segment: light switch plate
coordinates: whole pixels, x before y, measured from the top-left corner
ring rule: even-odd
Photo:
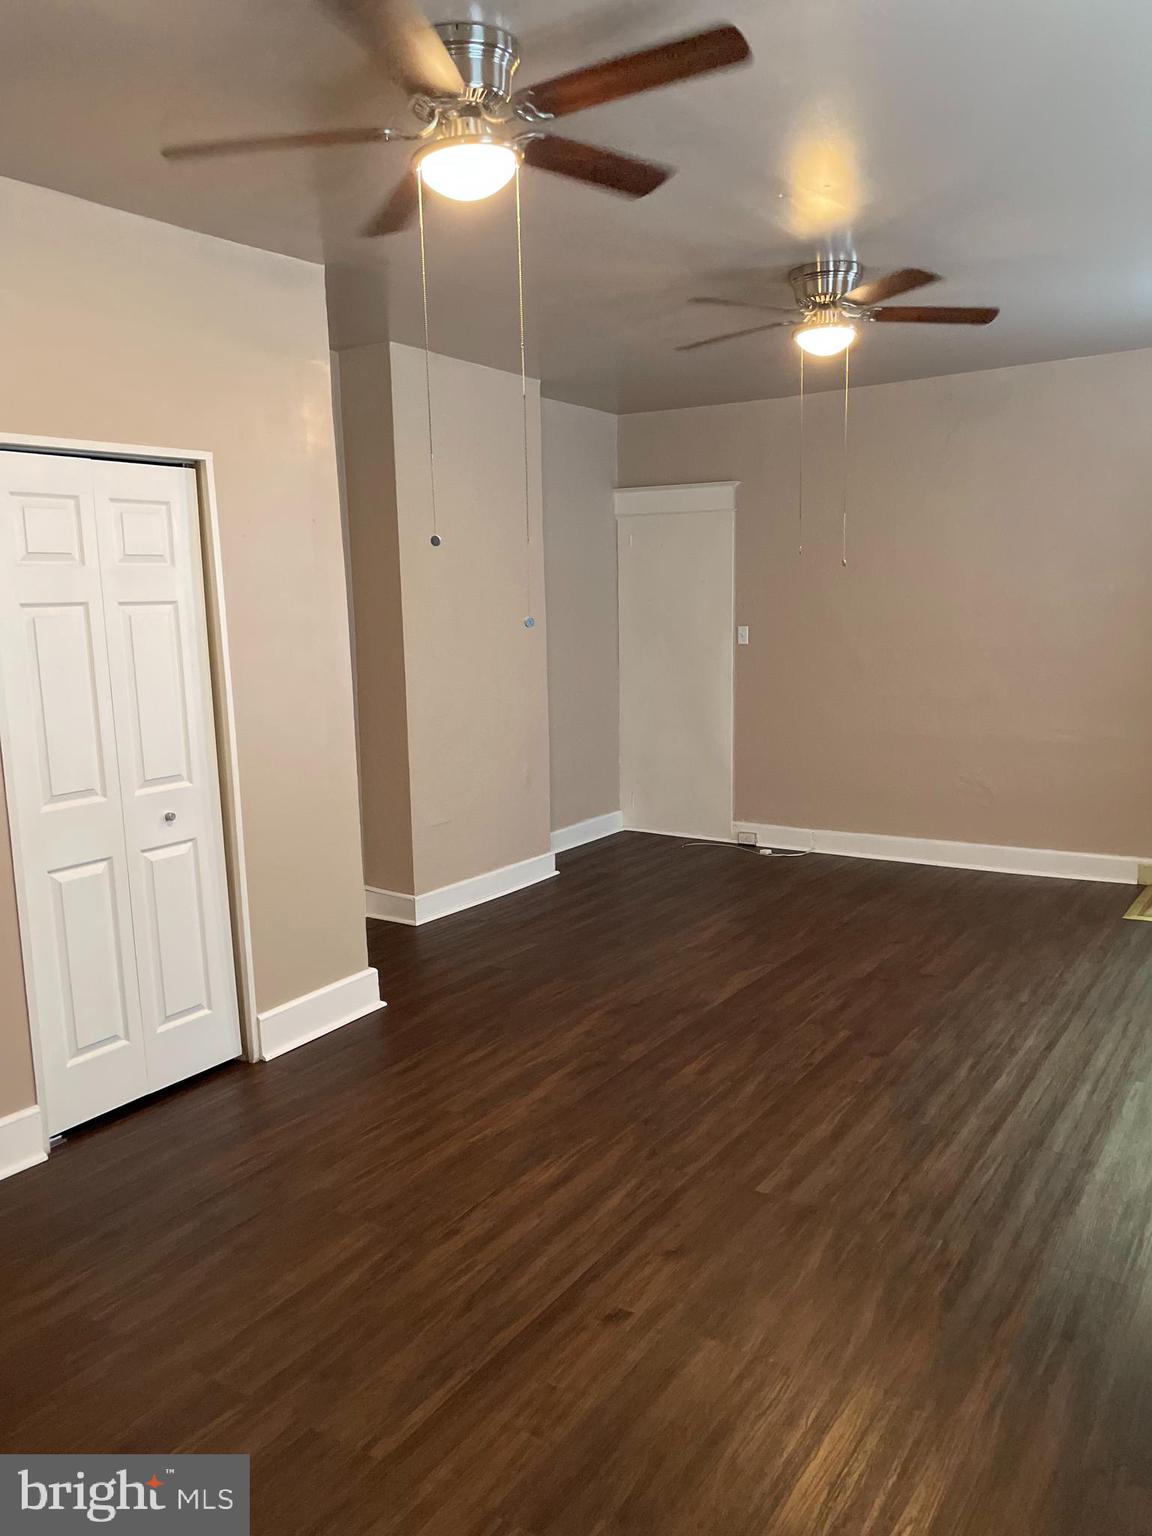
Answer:
[[[745,625],[740,625],[737,629],[737,643],[740,645],[748,645],[749,641],[749,627]]]

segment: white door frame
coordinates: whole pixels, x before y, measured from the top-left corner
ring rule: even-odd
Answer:
[[[614,509],[619,528],[621,518],[640,515],[727,513],[732,531],[732,626],[735,619],[735,530],[736,494],[741,481],[722,481],[625,487],[618,487],[614,493]],[[729,778],[728,789],[729,821],[731,825],[730,840],[736,842],[734,818],[735,677],[735,633],[733,628],[730,637],[732,660],[729,675],[731,695],[730,722],[731,728],[728,745]]]
[[[0,450],[160,463],[192,468],[196,474],[201,535],[205,604],[233,949],[244,1060],[255,1062],[261,1060],[261,1044],[256,1004],[233,686],[227,625],[218,512],[212,452],[0,432]],[[45,1074],[41,1054],[31,966],[23,964],[36,1091],[45,1152],[49,1144],[46,1116]],[[22,893],[24,870],[19,826],[10,795],[5,795],[16,881],[19,934],[23,956],[32,952]],[[0,685],[0,738],[10,739],[11,726],[3,691]]]

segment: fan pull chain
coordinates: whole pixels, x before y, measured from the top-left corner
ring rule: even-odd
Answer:
[[[849,362],[851,346],[845,349],[844,384],[843,439],[842,500],[842,566],[846,568],[848,563],[847,554],[848,489],[849,479],[848,457],[849,439]]]
[[[432,404],[430,370],[430,336],[424,212],[423,183],[422,177],[416,172],[418,200],[420,257],[423,311],[427,424],[429,452],[431,515],[432,528],[431,545],[438,548],[441,542],[438,532]]]
[[[805,350],[799,347],[800,357],[799,430],[798,522],[798,554],[802,557],[804,550],[804,464],[805,390]]]
[[[531,501],[530,496],[529,431],[526,363],[526,340],[520,168],[518,164],[515,175],[515,201],[520,359],[521,376],[525,527],[525,585],[526,615],[524,622],[525,628],[533,628],[535,624],[532,607]]]

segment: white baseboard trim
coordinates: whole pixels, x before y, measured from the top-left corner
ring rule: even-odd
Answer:
[[[416,899],[413,895],[367,886],[365,890],[366,906],[366,917],[411,925],[416,925]]]
[[[555,876],[557,872],[554,854],[550,852],[416,896],[366,887],[366,915],[417,926],[515,892]]]
[[[483,903],[514,892],[553,877],[557,874],[554,855],[549,852],[436,890],[416,897],[416,924],[427,922]]]
[[[624,830],[623,812],[618,810],[581,821],[552,831],[550,838],[551,853],[563,852],[612,835]]]
[[[380,998],[378,972],[371,967],[259,1014],[262,1060],[268,1061],[386,1006]]]
[[[43,1120],[38,1105],[32,1106],[0,1118],[0,1181],[45,1161],[48,1155],[44,1140]]]
[[[720,846],[734,845],[737,841],[735,828],[730,836],[721,838],[711,834],[671,831],[627,822],[624,830],[642,833],[647,835],[671,838],[687,843],[714,843]]]
[[[1138,865],[1150,862],[1146,857],[1026,848],[876,834],[808,829],[740,821],[734,823],[734,832],[754,832],[760,846],[864,858],[1014,874],[1128,884],[1138,884]]]

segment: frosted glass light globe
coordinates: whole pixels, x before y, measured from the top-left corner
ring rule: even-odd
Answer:
[[[428,150],[419,160],[419,172],[426,186],[450,199],[468,202],[482,200],[494,194],[509,183],[517,170],[518,160],[515,151],[507,145],[482,141],[474,142],[452,142]]]
[[[809,354],[824,357],[833,356],[846,350],[855,341],[857,334],[856,327],[850,324],[835,324],[831,325],[802,326],[794,333],[797,344]]]

